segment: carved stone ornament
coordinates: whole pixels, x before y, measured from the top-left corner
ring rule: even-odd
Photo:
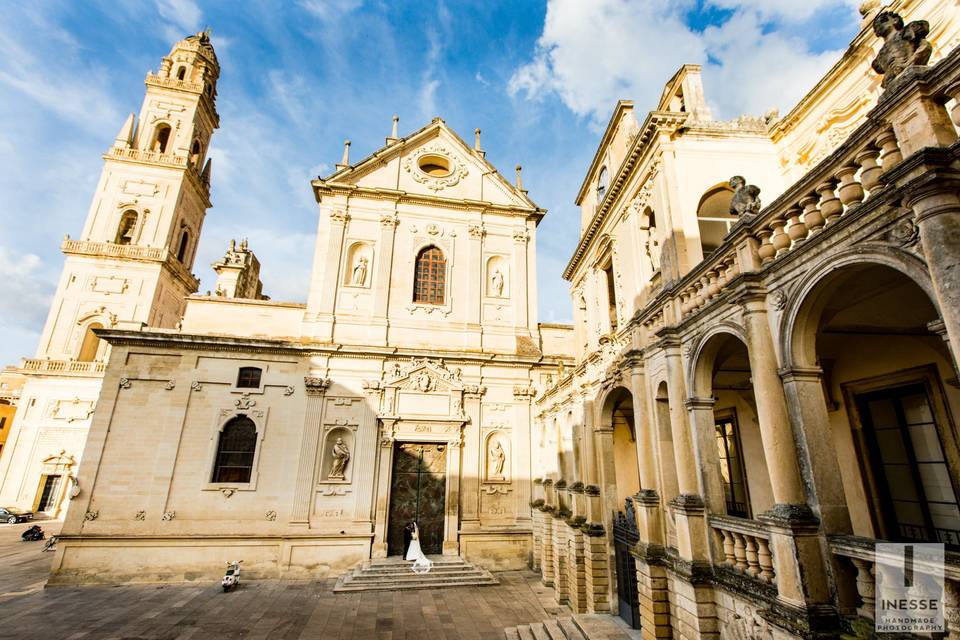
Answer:
[[[129,389],[131,386],[131,382],[128,378],[124,377],[122,377],[119,381],[119,388],[122,389]]]
[[[527,228],[518,227],[513,230],[513,238],[515,242],[520,243],[525,243],[530,240],[530,236],[526,229]]]
[[[84,516],[84,521],[93,521],[98,519],[99,515],[99,510],[88,510]]]
[[[750,216],[755,215],[760,211],[761,203],[759,198],[760,190],[757,186],[747,184],[744,176],[733,176],[729,181],[729,186],[734,189],[734,193],[729,210],[731,214],[739,216]]]
[[[486,233],[484,227],[483,222],[479,223],[471,223],[468,227],[468,232],[471,238],[476,239],[480,239]]]
[[[484,484],[484,492],[488,495],[508,495],[512,489],[509,485],[501,484]]]
[[[176,385],[176,381],[174,380],[169,380],[165,385],[165,390],[172,390],[174,389]]]
[[[875,34],[884,40],[884,44],[872,62],[872,69],[883,76],[881,85],[884,89],[898,76],[910,66],[922,66],[927,64],[932,54],[932,45],[925,39],[930,31],[929,23],[921,19],[905,25],[902,17],[895,12],[883,11],[873,19],[873,29]]]
[[[905,217],[896,222],[887,233],[887,239],[891,242],[898,244],[902,247],[913,243],[919,238],[919,230],[914,220],[910,217]]]
[[[224,497],[225,498],[229,498],[233,496],[236,491],[235,489],[231,488],[222,488],[221,493]]]
[[[782,311],[786,308],[788,301],[788,297],[786,293],[783,289],[778,289],[774,294],[773,298],[774,306],[778,311]]]
[[[145,518],[146,514],[145,510],[140,510],[136,512],[135,516],[135,520],[138,521],[145,521]]]
[[[251,408],[257,404],[256,400],[249,397],[249,394],[244,393],[240,398],[236,399],[234,404],[238,409],[242,410],[246,410]]]
[[[304,377],[304,383],[308,393],[322,393],[328,388],[331,382],[329,378],[311,377]]]
[[[192,391],[197,392],[201,391],[202,389],[202,383],[199,381],[194,380],[196,381],[192,381],[190,387]]]
[[[165,521],[171,521],[175,519],[176,515],[176,511],[170,510],[172,511],[167,511],[163,513],[162,520]]]
[[[295,387],[291,385],[287,385],[284,390],[284,394],[285,396],[289,396],[293,395],[295,391]]]
[[[277,518],[277,512],[274,510],[268,510],[265,514],[265,519],[268,521],[275,521]]]
[[[395,227],[399,224],[399,220],[398,216],[394,215],[385,214],[380,216],[380,225],[384,227]]]
[[[402,166],[416,182],[423,184],[429,189],[436,192],[459,183],[461,179],[468,175],[468,169],[454,158],[442,144],[437,142],[422,147],[405,159]],[[419,159],[425,155],[441,155],[449,164],[449,173],[442,176],[429,174],[421,170],[419,166]]]
[[[337,209],[330,212],[330,217],[331,221],[335,223],[344,224],[348,221],[350,216],[346,212],[342,210]]]

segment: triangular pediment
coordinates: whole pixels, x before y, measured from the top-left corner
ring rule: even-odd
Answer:
[[[422,358],[415,358],[405,367],[398,366],[386,377],[385,386],[389,387],[426,393],[433,392],[447,392],[455,390],[463,390],[464,386],[461,380],[461,373],[458,368],[450,369],[445,366],[442,360],[433,360]]]
[[[483,203],[506,208],[529,210],[539,209],[523,190],[508,181],[486,159],[483,152],[467,145],[442,119],[436,118],[430,124],[407,137],[390,141],[383,147],[354,165],[341,167],[334,174],[314,182],[316,188],[345,188],[379,191],[392,194],[409,194],[426,197]]]

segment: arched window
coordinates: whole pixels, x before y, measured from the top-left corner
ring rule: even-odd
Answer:
[[[136,226],[138,218],[138,214],[134,211],[126,211],[121,216],[115,239],[115,244],[128,245],[133,242]]]
[[[171,133],[171,129],[169,125],[165,124],[159,124],[156,130],[153,143],[151,146],[151,151],[162,153],[166,153]]]
[[[700,201],[697,212],[703,254],[705,258],[720,246],[730,229],[737,220],[737,216],[730,213],[730,204],[733,197],[733,192],[725,183],[711,188],[704,195]]]
[[[260,388],[262,369],[255,367],[241,367],[238,374],[237,383],[237,388]]]
[[[181,81],[185,79],[186,73],[186,68],[181,66],[177,72],[177,79]]]
[[[187,253],[188,246],[189,242],[189,233],[187,230],[183,230],[181,235],[180,240],[177,256],[178,260],[182,263],[184,263]]]
[[[195,140],[192,145],[191,150],[190,163],[195,166],[199,164],[201,152],[201,145],[199,140]]]
[[[257,439],[256,427],[252,420],[245,416],[241,415],[229,420],[220,433],[212,481],[218,483],[249,483],[251,478]]]
[[[103,328],[103,325],[97,322],[89,324],[85,332],[77,358],[81,362],[91,362],[95,360],[99,349],[100,339],[94,334],[94,330]]]
[[[597,204],[599,205],[603,200],[608,188],[609,176],[606,166],[601,168],[598,178],[597,185]]]
[[[441,250],[434,245],[421,250],[416,259],[413,300],[415,303],[438,304],[444,304],[445,294],[446,261]]]

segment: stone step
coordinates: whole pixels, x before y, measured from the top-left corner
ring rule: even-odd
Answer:
[[[628,629],[627,625],[614,616],[607,614],[582,614],[573,616],[573,622],[587,640],[633,640],[641,637],[639,630]]]
[[[558,619],[558,623],[564,635],[567,640],[587,640],[586,638],[574,622],[572,618],[568,617]]]
[[[640,637],[640,631],[628,630],[612,616],[604,615],[579,615],[572,617],[564,617],[552,620],[521,625],[504,629],[504,637],[508,640],[635,640]]]
[[[333,592],[376,590],[418,589],[466,586],[482,586],[499,584],[498,580],[486,570],[477,567],[459,557],[438,556],[431,558],[435,564],[429,573],[421,574],[412,572],[412,563],[396,558],[365,560],[345,574],[339,577]]]

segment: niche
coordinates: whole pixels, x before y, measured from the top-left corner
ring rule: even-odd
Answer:
[[[372,277],[373,255],[373,248],[369,243],[363,242],[355,242],[349,246],[347,253],[346,268],[344,274],[344,285],[347,286],[369,288]]]
[[[484,450],[484,480],[488,483],[510,483],[509,439],[503,431],[497,430],[487,435]]]
[[[505,258],[502,256],[492,256],[487,260],[486,277],[486,296],[496,298],[505,298],[509,297],[509,284],[508,279],[509,273]]]
[[[336,427],[329,430],[325,435],[323,444],[320,476],[319,481],[323,483],[350,483],[354,464],[355,443],[355,434],[352,429],[345,427]]]

